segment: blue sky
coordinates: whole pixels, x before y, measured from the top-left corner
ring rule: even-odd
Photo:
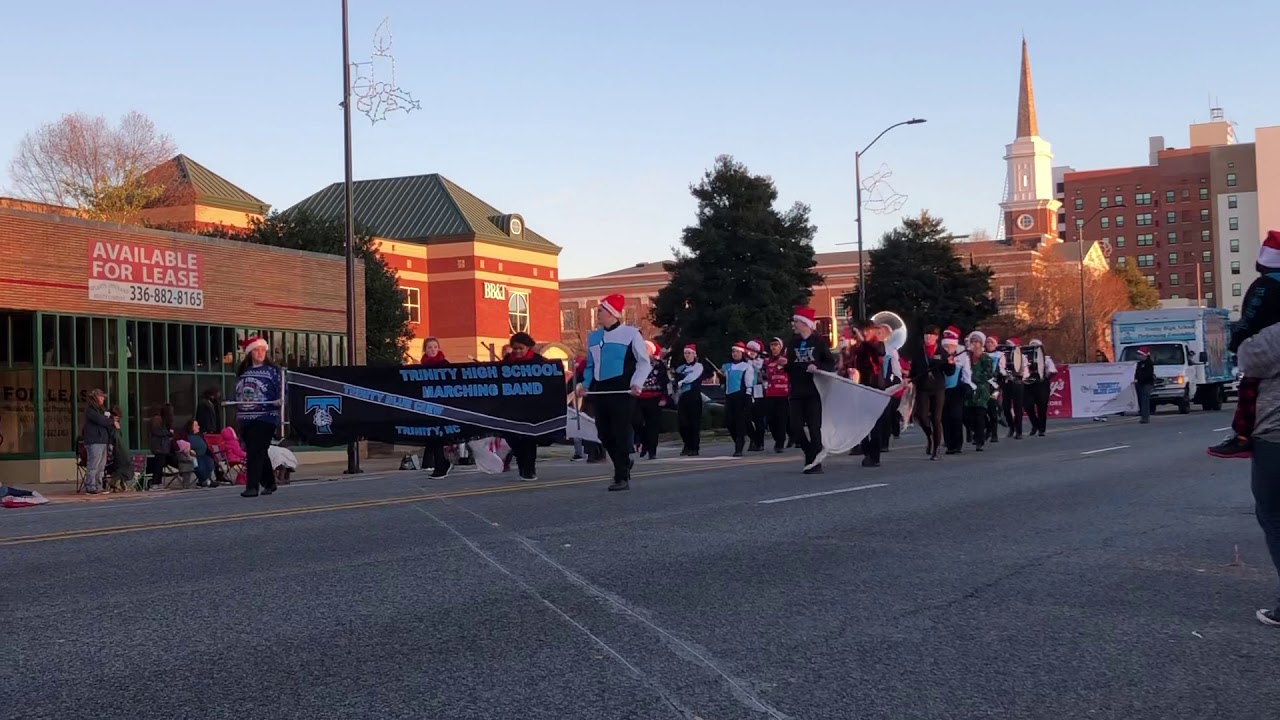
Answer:
[[[376,126],[355,117],[355,170],[357,179],[439,171],[504,211],[521,213],[531,227],[563,246],[561,274],[569,278],[668,257],[695,208],[686,188],[723,152],[774,178],[784,206],[798,200],[812,205],[819,252],[854,240],[853,153],[888,124],[917,115],[929,123],[893,131],[865,158],[866,169],[890,166],[892,187],[910,199],[896,216],[866,215],[865,237],[872,241],[904,215],[928,207],[958,233],[997,227],[1005,145],[1014,133],[1020,40],[1024,31],[1030,44],[1041,134],[1053,143],[1058,163],[1085,169],[1145,162],[1148,135],[1164,135],[1168,145],[1186,146],[1188,123],[1206,119],[1211,96],[1218,100],[1248,142],[1257,126],[1280,124],[1280,49],[1270,28],[1280,26],[1280,4],[1267,0],[1039,3],[888,2],[652,0],[642,5],[566,0],[452,3],[352,0],[352,59],[368,56],[377,23],[391,17],[399,84],[423,102],[421,112],[394,115]],[[57,3],[11,3],[0,26],[0,57],[8,70],[5,109],[0,115],[0,156],[7,160],[24,133],[71,110],[116,117],[133,108],[146,112],[192,157],[281,209],[342,176],[340,16],[338,0],[231,0],[194,4],[135,0],[119,3],[65,0]]]

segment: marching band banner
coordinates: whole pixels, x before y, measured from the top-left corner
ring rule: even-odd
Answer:
[[[430,439],[452,441],[499,433],[549,437],[565,432],[565,375],[560,361],[515,364],[476,363],[431,367],[344,367],[310,368],[304,372],[292,371],[287,374],[288,415],[293,431],[311,446],[337,446],[360,439],[419,445]]]
[[[1129,412],[1137,412],[1139,408],[1134,383],[1136,362],[1118,362],[1114,363],[1092,363],[1057,366],[1058,372],[1050,380],[1050,396],[1048,414],[1050,418],[1087,418]]]
[[[815,384],[822,398],[822,444],[829,454],[839,454],[847,452],[860,443],[869,433],[889,403],[891,394],[858,384],[836,374],[823,371],[813,373]]]

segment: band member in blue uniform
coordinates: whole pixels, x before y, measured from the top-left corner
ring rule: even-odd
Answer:
[[[742,457],[745,442],[751,431],[752,403],[752,389],[755,384],[755,370],[753,365],[746,357],[747,349],[744,343],[738,342],[731,349],[731,361],[722,367],[725,389],[725,421],[734,445],[733,457]]]
[[[624,491],[629,489],[630,471],[633,464],[633,420],[636,398],[640,395],[651,368],[651,360],[643,337],[636,327],[622,323],[626,299],[621,294],[612,294],[602,299],[596,311],[597,328],[588,335],[587,360],[583,381],[577,388],[578,397],[591,393],[595,404],[597,433],[614,466],[614,477],[608,491]]]

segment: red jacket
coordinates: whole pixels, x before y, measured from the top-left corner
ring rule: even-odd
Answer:
[[[766,385],[764,395],[768,398],[787,398],[789,391],[789,378],[784,365],[780,362],[785,358],[784,357],[770,357],[765,360],[764,371]]]
[[[434,366],[440,366],[450,364],[442,351],[433,358],[424,354],[421,359],[420,365],[429,367]]]

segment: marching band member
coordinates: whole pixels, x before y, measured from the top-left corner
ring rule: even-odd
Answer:
[[[817,324],[815,311],[810,308],[799,307],[794,310],[792,324],[795,334],[787,350],[785,365],[789,378],[789,401],[792,431],[805,456],[805,474],[819,474],[823,473],[822,460],[827,456],[821,440],[822,413],[821,397],[811,374],[817,370],[834,371],[835,361],[828,339],[816,333]]]
[[[991,360],[994,373],[995,387],[991,394],[985,419],[985,423],[988,435],[988,442],[997,443],[999,439],[999,430],[998,426],[1000,413],[999,401],[1006,371],[1006,356],[998,350],[999,339],[994,335],[988,335],[984,343],[984,351]]]
[[[965,407],[966,421],[972,432],[973,443],[977,452],[982,452],[990,434],[986,426],[992,395],[997,385],[995,378],[995,361],[987,353],[985,349],[987,338],[982,332],[975,331],[969,335],[967,355],[972,390],[965,399]]]
[[[652,366],[636,403],[635,428],[639,454],[652,460],[656,458],[661,424],[661,410],[667,396],[669,381],[669,372],[666,364],[660,357],[661,353],[657,344],[652,341],[646,341],[646,346],[652,359]]]
[[[924,331],[921,355],[912,364],[911,380],[916,392],[914,415],[926,437],[926,453],[933,460],[937,459],[939,449],[943,442],[943,420],[946,380],[957,371],[954,360],[949,357],[939,342],[940,331],[936,325],[929,325]]]
[[[727,428],[734,443],[733,457],[742,457],[746,438],[750,431],[751,415],[751,393],[755,383],[755,370],[753,364],[746,360],[747,346],[739,341],[731,349],[731,362],[725,364],[721,369],[725,390],[725,419]]]
[[[869,321],[863,321],[861,332],[855,332],[853,336],[857,341],[853,349],[852,363],[856,382],[865,386],[881,390],[885,388],[885,369],[889,361],[886,357],[884,345],[878,338],[879,326]],[[862,466],[875,468],[880,466],[880,455],[886,442],[889,407],[888,404],[867,436],[861,441]]]
[[[526,482],[537,481],[536,466],[538,444],[536,437],[513,433],[505,436],[517,464],[519,480]],[[535,351],[536,343],[528,333],[518,332],[511,337],[508,346],[509,350],[500,361],[505,364],[531,364],[545,362],[544,357]]]
[[[1050,395],[1050,380],[1057,372],[1056,366],[1050,356],[1044,351],[1042,342],[1034,338],[1028,345],[1028,349],[1033,349],[1028,367],[1029,377],[1026,383],[1026,396],[1024,402],[1032,427],[1032,435],[1044,437],[1047,423],[1047,412]]]
[[[764,370],[763,343],[758,339],[754,339],[746,344],[747,351],[746,356],[754,371],[754,382],[751,388],[751,442],[748,450],[754,452],[763,451],[768,416],[764,398],[765,377]]]
[[[1029,369],[1021,348],[1019,339],[1015,337],[1007,340],[1011,350],[1007,358],[1002,407],[1008,429],[1007,437],[1021,439],[1023,435],[1023,418],[1026,402],[1026,384],[1030,377]]]
[[[676,378],[678,426],[683,443],[680,456],[698,456],[700,449],[700,440],[703,405],[701,386],[705,371],[704,367],[699,360],[696,345],[690,344],[683,349],[684,364],[675,369]]]
[[[765,380],[764,399],[768,420],[768,428],[774,441],[774,452],[780,454],[785,450],[789,426],[789,377],[786,371],[786,347],[781,338],[775,337],[770,342],[770,354],[764,365]]]
[[[583,381],[576,389],[580,398],[588,392],[594,393],[597,433],[614,466],[613,483],[608,487],[609,491],[628,491],[633,447],[632,426],[636,397],[640,394],[651,367],[650,357],[643,338],[636,328],[622,322],[626,299],[621,294],[612,294],[602,299],[596,311],[597,328],[588,335],[588,356]]]
[[[961,454],[965,437],[964,420],[965,399],[972,390],[970,371],[967,352],[960,346],[960,330],[954,326],[950,326],[943,332],[942,351],[947,362],[955,368],[954,372],[946,376],[945,385],[945,396],[943,408],[943,437],[947,455]]]

